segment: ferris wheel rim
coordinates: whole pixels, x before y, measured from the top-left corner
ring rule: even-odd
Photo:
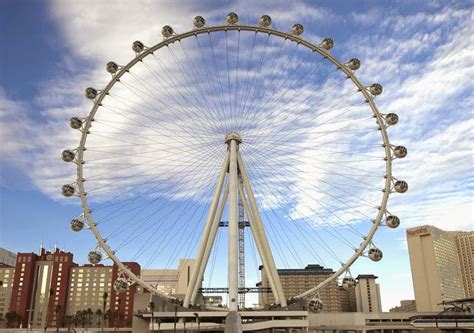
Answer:
[[[374,98],[364,85],[360,82],[353,71],[329,52],[320,46],[306,40],[299,36],[273,29],[269,27],[234,24],[199,28],[171,36],[153,46],[145,48],[142,53],[137,53],[135,57],[118,70],[103,90],[99,90],[97,97],[93,102],[94,104],[83,125],[80,143],[77,149],[77,178],[76,182],[79,192],[84,217],[87,221],[87,225],[94,235],[100,248],[106,253],[108,259],[111,259],[130,280],[153,293],[172,300],[176,300],[176,298],[161,292],[156,288],[142,280],[124,265],[100,233],[92,216],[86,196],[83,169],[85,147],[90,128],[101,102],[123,75],[146,57],[164,47],[187,38],[208,33],[235,31],[245,31],[259,33],[264,33],[295,42],[315,52],[332,63],[348,77],[363,95],[377,121],[382,138],[385,155],[385,185],[383,191],[382,202],[378,208],[378,212],[372,226],[362,242],[353,254],[345,263],[341,263],[341,267],[318,285],[299,295],[294,298],[304,298],[315,293],[329,283],[348,271],[349,267],[361,256],[369,245],[373,244],[372,239],[381,223],[383,216],[387,214],[387,205],[393,180],[392,173],[392,162],[391,147],[386,129],[388,127],[374,102]]]

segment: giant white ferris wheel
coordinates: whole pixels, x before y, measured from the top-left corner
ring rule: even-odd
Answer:
[[[79,196],[83,212],[70,223],[74,232],[89,228],[98,242],[87,257],[92,265],[108,258],[120,267],[121,275],[114,287],[122,292],[133,282],[155,294],[173,298],[131,272],[123,261],[137,260],[145,267],[174,265],[177,259],[195,256],[196,261],[186,294],[181,301],[186,308],[195,304],[201,281],[205,284],[227,272],[228,308],[237,311],[240,282],[253,269],[262,264],[276,303],[284,308],[288,305],[276,268],[300,266],[311,260],[336,269],[325,281],[294,297],[301,300],[316,295],[327,284],[339,278],[347,289],[355,285],[349,269],[356,260],[365,257],[373,261],[382,260],[382,251],[375,244],[374,235],[381,226],[398,227],[400,219],[388,211],[389,194],[407,192],[408,184],[392,175],[392,161],[407,156],[407,148],[389,143],[389,127],[398,123],[398,115],[380,113],[374,101],[383,91],[379,83],[365,85],[354,76],[362,63],[356,58],[340,61],[332,53],[334,42],[329,37],[315,44],[303,38],[304,26],[295,23],[288,33],[276,30],[269,15],[263,15],[257,25],[243,25],[235,13],[229,13],[223,25],[211,26],[200,16],[194,17],[194,29],[178,34],[169,25],[162,28],[163,39],[151,47],[137,40],[131,45],[135,55],[125,66],[110,61],[105,67],[111,78],[103,89],[87,88],[84,95],[93,102],[88,116],[71,118],[70,126],[82,133],[78,147],[62,151],[62,160],[77,164],[77,180],[62,187],[64,196]],[[313,299],[311,306],[316,310],[321,308],[320,302]]]

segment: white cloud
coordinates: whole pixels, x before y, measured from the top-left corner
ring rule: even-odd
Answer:
[[[357,74],[365,83],[380,81],[384,86],[384,94],[376,99],[382,113],[397,112],[401,118],[399,125],[389,128],[391,142],[406,145],[409,151],[408,158],[394,162],[394,175],[409,182],[410,189],[407,194],[394,196],[388,208],[402,219],[403,226],[433,224],[445,229],[468,229],[473,227],[472,167],[473,135],[472,103],[468,99],[473,75],[470,14],[461,10],[451,10],[441,14],[421,13],[406,17],[395,13],[388,19],[375,10],[364,14],[354,14],[348,18],[367,26],[372,35],[354,36],[338,44],[333,53],[343,59],[359,56],[364,64]],[[361,169],[383,177],[383,171],[371,161],[357,163],[357,148],[364,147],[360,154],[375,155],[378,148],[366,145],[379,137],[377,131],[362,135],[352,132],[350,144],[338,145],[333,143],[349,135],[346,127],[349,120],[358,121],[361,108],[355,106],[350,113],[338,112],[314,119],[301,117],[312,106],[331,109],[339,105],[331,99],[347,92],[347,86],[334,85],[331,75],[323,71],[309,77],[308,82],[298,81],[284,82],[285,74],[301,70],[305,74],[314,65],[269,58],[263,71],[256,68],[244,73],[245,63],[243,56],[239,74],[243,84],[258,82],[254,91],[244,91],[237,102],[243,104],[246,96],[254,97],[241,124],[248,131],[241,149],[247,156],[259,203],[273,220],[272,209],[285,218],[314,218],[333,222],[348,221],[358,222],[378,205],[381,192],[353,187],[363,181],[380,188],[380,182],[363,175]],[[85,117],[92,105],[82,96],[85,86],[103,87],[110,78],[103,67],[109,59],[123,65],[132,58],[131,41],[141,40],[148,46],[162,40],[160,32],[162,25],[170,24],[179,32],[188,31],[197,12],[193,2],[133,2],[126,6],[114,3],[85,1],[70,3],[58,1],[51,6],[51,13],[64,37],[64,41],[70,53],[64,55],[60,74],[45,82],[35,102],[41,109],[41,130],[37,130],[38,122],[28,112],[28,104],[9,100],[5,93],[0,94],[0,115],[3,127],[0,133],[2,157],[15,161],[20,156],[30,156],[16,162],[31,175],[33,183],[44,192],[58,198],[60,185],[74,178],[74,167],[61,162],[58,157],[62,149],[76,147],[80,136],[66,124],[71,116]],[[159,180],[169,191],[169,197],[181,199],[197,195],[201,201],[210,195],[206,191],[213,180],[208,174],[217,165],[224,151],[223,136],[228,129],[220,113],[227,89],[225,41],[222,34],[215,46],[220,73],[214,73],[212,54],[206,44],[202,63],[197,60],[198,47],[189,45],[191,60],[186,67],[194,78],[193,68],[203,75],[203,81],[184,82],[179,65],[170,61],[170,55],[161,54],[172,79],[164,74],[160,82],[150,81],[153,75],[144,67],[132,73],[151,83],[144,86],[129,76],[122,81],[140,89],[132,92],[124,86],[115,93],[133,102],[106,97],[103,108],[97,115],[88,145],[92,147],[138,143],[132,148],[117,147],[112,153],[91,149],[86,153],[88,159],[109,158],[115,153],[128,153],[111,160],[116,164],[135,162],[134,173],[143,173],[142,181],[150,181],[139,194],[157,195],[154,181]],[[250,6],[248,2],[236,2],[242,21],[258,20],[257,12],[270,14],[279,30],[287,30],[299,19],[320,22],[340,22],[341,18],[326,10],[301,3],[284,10],[289,4],[282,2]],[[131,199],[134,182],[125,178],[131,173],[125,169],[113,173],[115,179],[89,180],[87,187],[121,185],[121,199]],[[112,170],[109,166],[92,162],[84,166],[89,174],[106,174]],[[210,24],[223,21],[226,11],[219,8],[206,13]],[[136,210],[126,214],[118,209],[113,216],[117,222],[129,223],[140,206],[136,205]],[[273,96],[285,95],[265,108],[265,89],[278,87]],[[351,173],[355,180],[328,175],[326,171],[337,165],[339,173]],[[305,35],[313,40],[321,39],[307,24]],[[139,113],[152,114],[149,103],[163,111],[148,118]],[[269,46],[268,55],[276,55],[280,50],[276,43]],[[150,62],[150,69],[164,72],[158,62]],[[142,225],[153,231],[155,220],[148,220]],[[171,207],[160,219],[174,217]],[[165,152],[166,148],[175,149],[174,160]],[[191,122],[186,117],[197,112],[202,114]],[[293,205],[291,210],[281,208],[280,201]],[[283,235],[277,234],[272,241],[284,243]],[[199,212],[192,214],[191,205],[185,216],[195,218]],[[263,52],[263,41],[259,41],[256,54]],[[317,141],[324,143],[320,150],[312,149]],[[326,184],[338,181],[344,190]],[[163,160],[169,161],[159,168],[153,168]],[[166,85],[172,87],[173,95],[166,92]],[[136,106],[137,94],[144,105]],[[290,119],[296,123],[291,127],[284,122]],[[206,84],[208,73],[215,79]],[[251,40],[247,38],[247,60]],[[162,133],[155,132],[159,121]],[[320,125],[315,134],[310,127]],[[230,46],[235,49],[235,39],[231,39]],[[156,133],[167,138],[157,140]],[[110,131],[109,138],[99,137]],[[196,147],[191,154],[188,146]],[[203,113],[203,103],[209,107]],[[361,127],[367,130],[369,122]]]

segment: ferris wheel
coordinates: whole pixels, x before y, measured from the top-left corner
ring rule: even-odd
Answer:
[[[229,12],[223,25],[209,26],[201,15],[194,18],[194,29],[178,34],[169,25],[161,28],[163,39],[151,47],[137,40],[131,45],[135,56],[124,66],[111,61],[105,66],[112,79],[102,89],[86,88],[85,95],[93,104],[88,116],[71,118],[70,126],[82,134],[77,148],[62,151],[62,160],[77,165],[77,180],[62,187],[63,196],[79,196],[83,212],[71,221],[72,231],[90,230],[98,241],[87,257],[91,265],[110,258],[122,271],[114,286],[118,292],[135,283],[155,294],[174,299],[130,271],[124,261],[139,260],[143,267],[172,267],[178,258],[196,257],[196,262],[186,294],[181,300],[186,308],[195,303],[201,281],[211,283],[227,272],[228,308],[236,311],[240,277],[263,265],[276,303],[283,307],[288,305],[276,267],[302,266],[310,260],[335,269],[323,282],[292,298],[297,299],[311,298],[330,282],[340,279],[346,289],[356,284],[349,267],[359,258],[377,261],[382,259],[382,251],[375,243],[374,236],[379,227],[397,228],[401,220],[387,209],[390,194],[407,192],[408,184],[392,176],[392,161],[407,156],[407,148],[389,143],[389,127],[398,124],[397,114],[379,112],[374,101],[383,91],[379,83],[364,85],[355,75],[362,65],[356,57],[341,61],[331,53],[335,43],[329,37],[316,44],[303,38],[304,25],[294,24],[288,33],[275,29],[269,16],[264,14],[257,25],[240,24],[237,14]],[[308,306],[316,311],[321,310],[321,302],[313,297]],[[238,263],[244,256],[246,271]],[[245,253],[240,245],[245,239]]]

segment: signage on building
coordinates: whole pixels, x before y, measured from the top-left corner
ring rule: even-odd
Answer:
[[[407,237],[411,237],[418,236],[426,235],[430,234],[430,230],[429,230],[428,226],[422,226],[420,227],[409,229],[406,230]]]

